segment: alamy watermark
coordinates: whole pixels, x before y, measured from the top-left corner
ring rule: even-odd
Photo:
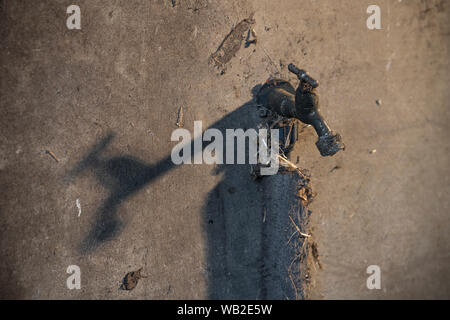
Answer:
[[[67,288],[71,290],[76,289],[81,289],[81,270],[79,266],[75,265],[69,265],[66,271],[68,274],[72,274],[67,278],[66,282]]]
[[[381,270],[379,266],[377,265],[369,265],[366,270],[367,274],[370,274],[366,281],[366,285],[369,290],[377,289],[381,289]]]
[[[269,130],[265,129],[256,130],[251,128],[244,131],[243,129],[225,129],[225,144],[223,133],[218,129],[210,128],[202,132],[202,121],[194,121],[194,130],[193,139],[190,131],[186,129],[180,128],[174,130],[171,136],[171,141],[180,141],[172,150],[171,155],[172,162],[177,165],[184,164],[245,164],[248,158],[248,164],[261,164],[261,175],[273,175],[277,173],[279,168],[279,133],[278,129],[271,129],[269,134]],[[248,154],[246,151],[246,141],[248,141]],[[194,149],[192,156],[192,144]]]
[[[381,28],[381,10],[379,6],[377,5],[371,5],[366,9],[367,14],[370,14],[366,21],[367,28],[370,30],[380,30]]]
[[[77,5],[71,5],[67,8],[66,13],[71,15],[66,19],[66,25],[69,30],[80,30],[81,28],[81,10],[79,6]]]

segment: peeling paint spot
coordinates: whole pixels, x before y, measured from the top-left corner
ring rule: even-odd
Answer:
[[[76,199],[76,205],[78,209],[78,217],[80,217],[81,213],[81,205],[79,199]]]
[[[395,55],[395,51],[394,53],[392,53],[388,60],[388,61],[386,65],[386,71],[389,71],[390,67],[391,67],[392,61]]]

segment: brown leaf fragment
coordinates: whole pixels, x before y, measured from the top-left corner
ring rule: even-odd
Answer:
[[[183,127],[184,123],[184,119],[183,108],[181,105],[178,111],[178,113],[176,125],[179,127]]]
[[[239,22],[224,39],[216,51],[211,55],[211,59],[215,62],[216,67],[220,68],[224,68],[227,63],[232,59],[239,50],[241,48],[242,42],[245,38],[246,34],[251,28],[255,21],[252,16]]]
[[[308,200],[307,196],[307,192],[305,187],[303,187],[299,189],[297,193],[298,197],[299,197],[304,200]]]
[[[146,278],[146,276],[143,276],[141,273],[142,268],[138,269],[140,270],[130,272],[126,274],[122,281],[122,283],[119,289],[122,290],[132,290],[137,286],[138,282],[141,278]]]
[[[311,253],[314,260],[318,265],[321,270],[322,268],[322,264],[321,264],[318,250],[317,243],[313,241],[310,247],[311,249]]]
[[[307,206],[312,202],[315,196],[315,194],[309,186],[303,186],[297,191],[297,195],[301,200],[302,198],[302,205],[306,207]]]

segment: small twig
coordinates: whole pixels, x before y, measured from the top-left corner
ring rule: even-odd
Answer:
[[[333,167],[330,171],[330,173],[341,168],[339,165],[337,165]]]
[[[49,151],[50,150],[45,150],[45,153],[51,156],[55,161],[59,163],[60,161],[53,152]]]
[[[311,235],[303,233],[304,232],[301,232],[300,228],[297,226],[291,216],[289,216],[290,219],[293,224],[301,236],[302,235],[303,237],[310,238],[311,236]]]
[[[298,300],[298,291],[294,281],[292,277],[291,273],[288,274],[290,279],[295,292],[295,299]]]
[[[285,144],[285,146],[288,145],[288,141],[290,138],[291,133],[293,128],[293,124],[291,124],[289,128],[289,131],[286,137]]]
[[[298,170],[300,169],[295,165],[295,164],[291,162],[285,157],[279,154],[278,155],[277,154],[278,158],[282,160],[292,168]]]
[[[305,180],[307,180],[306,176],[303,173],[295,164],[290,161],[285,157],[284,157],[279,154],[277,154],[277,157],[283,161],[289,166],[297,171],[298,174]]]
[[[289,268],[288,266],[288,271],[289,273],[293,264],[297,259],[298,258],[302,257],[301,256],[301,253],[299,253],[299,254],[295,256],[293,260],[291,262]]]
[[[178,118],[176,124],[179,127],[183,127],[183,108],[181,105],[178,112]]]
[[[291,236],[288,241],[287,244],[289,244],[294,235],[299,231],[296,230]]]

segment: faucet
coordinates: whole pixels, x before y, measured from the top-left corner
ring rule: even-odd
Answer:
[[[274,113],[287,118],[295,118],[306,124],[313,126],[318,136],[316,144],[319,151],[322,156],[331,156],[335,154],[340,150],[346,149],[339,133],[332,131],[321,114],[319,108],[319,100],[315,89],[318,87],[319,83],[308,75],[305,71],[298,68],[294,64],[289,64],[288,70],[296,75],[300,81],[296,90],[288,81],[277,79],[270,79],[262,86],[257,94],[256,98],[258,105],[266,108]]]

